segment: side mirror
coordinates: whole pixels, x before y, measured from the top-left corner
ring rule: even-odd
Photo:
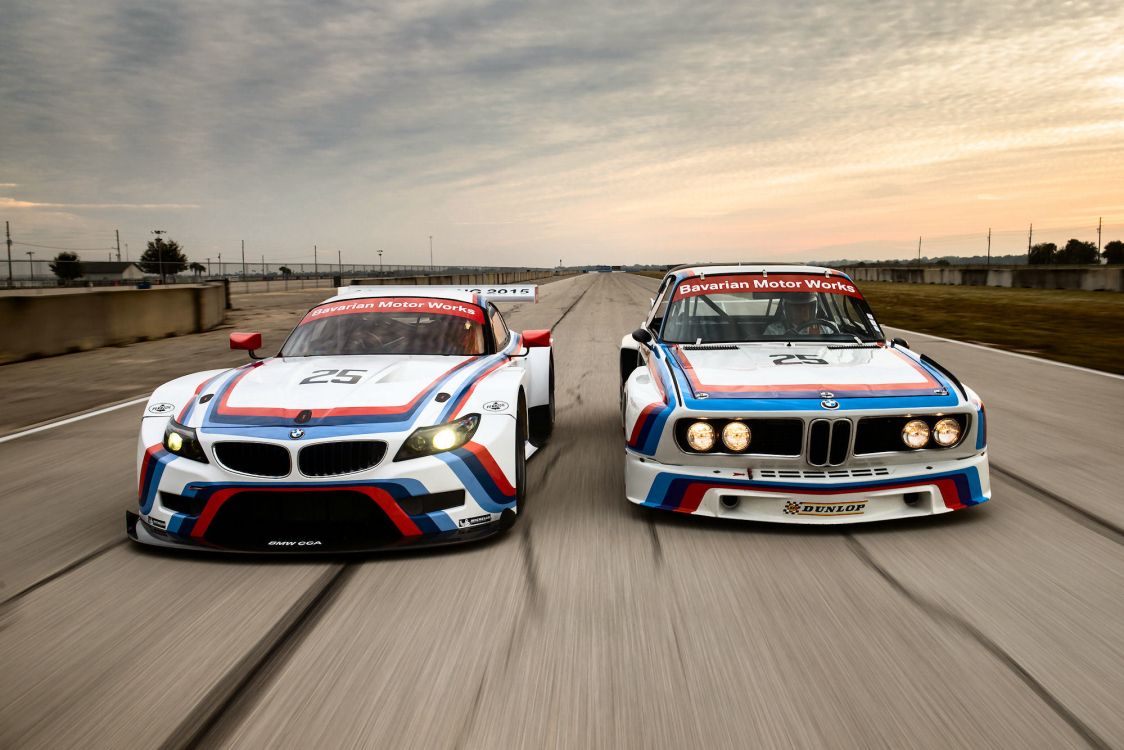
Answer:
[[[231,350],[244,350],[248,351],[252,359],[261,359],[255,355],[255,350],[262,348],[262,336],[260,332],[231,332],[229,339],[229,345]]]
[[[551,330],[546,329],[540,330],[526,330],[522,332],[523,342],[526,347],[530,348],[551,346]]]
[[[632,338],[639,343],[646,345],[651,344],[653,337],[650,331],[644,328],[639,328],[632,332]]]
[[[893,344],[902,348],[908,349],[910,348],[906,340],[900,337],[896,337],[891,340]]]

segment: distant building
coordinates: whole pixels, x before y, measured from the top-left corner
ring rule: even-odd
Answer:
[[[80,265],[82,273],[81,280],[86,281],[137,281],[143,279],[145,275],[141,269],[135,262],[117,261],[82,261]]]

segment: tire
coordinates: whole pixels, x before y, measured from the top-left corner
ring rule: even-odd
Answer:
[[[524,394],[520,390],[518,402],[518,414],[516,426],[514,451],[515,457],[515,485],[516,509],[521,512],[526,495],[526,444],[528,433],[528,423],[526,403]]]
[[[530,440],[535,446],[540,447],[546,444],[550,437],[554,428],[556,408],[555,403],[555,382],[553,352],[550,356],[548,381],[549,397],[548,404],[530,408]]]

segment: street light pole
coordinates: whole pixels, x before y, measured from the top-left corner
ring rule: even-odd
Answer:
[[[430,234],[429,239],[430,259],[431,271],[432,271],[434,267],[433,254],[433,238]]]
[[[7,256],[9,276],[9,287],[14,286],[13,265],[12,267],[11,252],[12,242],[10,234],[10,222],[6,221],[5,223],[6,227],[6,234]]]
[[[27,251],[26,253],[29,257],[29,266],[30,276],[31,280],[34,280],[34,273],[33,256],[36,251]]]
[[[382,275],[383,271],[383,252],[385,252],[381,249],[377,251],[380,261],[380,275]]]

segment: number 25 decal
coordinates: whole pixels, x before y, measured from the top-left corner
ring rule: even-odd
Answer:
[[[325,384],[329,383],[356,384],[360,381],[361,377],[367,370],[354,369],[336,370],[326,369],[324,370],[317,370],[310,376],[300,381],[300,384]],[[329,380],[331,376],[337,374],[340,376]]]
[[[809,355],[793,354],[774,354],[769,356],[773,359],[773,365],[795,365],[800,364],[823,365],[828,365],[827,361],[821,358]]]

